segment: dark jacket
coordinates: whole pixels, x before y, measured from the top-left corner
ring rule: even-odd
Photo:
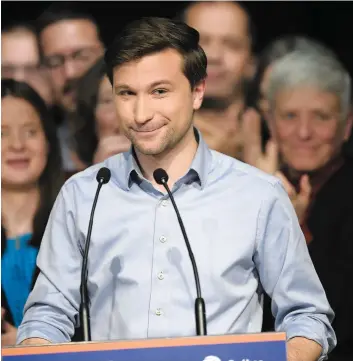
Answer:
[[[335,318],[332,325],[335,331],[338,342],[336,347],[329,356],[328,361],[344,361],[353,360],[353,304],[351,291],[353,283],[353,161],[352,157],[346,157],[344,165],[330,177],[317,194],[308,217],[307,225],[312,235],[312,240],[308,246],[312,261],[325,290],[329,302],[335,313]],[[270,300],[266,296],[264,311],[264,318],[263,331],[273,330],[274,324],[270,309]]]

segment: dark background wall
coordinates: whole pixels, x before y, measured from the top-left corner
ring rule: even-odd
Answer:
[[[306,34],[321,41],[334,49],[353,75],[353,2],[303,2],[297,1],[293,2],[281,1],[272,2],[264,1],[247,1],[242,3],[249,10],[257,29],[257,49],[261,50],[267,43],[277,36],[289,33]],[[101,29],[106,44],[110,43],[115,33],[127,22],[138,17],[151,15],[172,17],[187,3],[183,1],[95,1],[89,2],[83,1],[81,2],[69,2],[76,7],[80,7],[89,12],[95,17]],[[50,6],[54,2],[44,1],[2,1],[2,27],[13,21],[32,20],[39,16],[41,12]]]

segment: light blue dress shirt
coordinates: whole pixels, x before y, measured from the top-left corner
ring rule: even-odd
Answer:
[[[84,246],[91,209],[97,186],[96,175],[100,167],[105,166],[111,170],[111,181],[102,187],[95,213],[89,256],[88,270],[92,340],[138,339],[195,335],[194,302],[196,296],[195,283],[192,267],[174,209],[167,195],[155,189],[151,183],[142,177],[131,151],[112,157],[73,176],[64,185],[52,210],[37,260],[41,273],[27,302],[23,321],[18,331],[18,343],[29,337],[40,337],[56,343],[69,341],[78,323],[80,274]],[[276,330],[287,332],[287,337],[302,336],[316,341],[323,346],[323,357],[336,344],[336,338],[331,325],[333,314],[309,256],[305,241],[292,205],[279,180],[235,159],[210,150],[198,133],[199,145],[190,170],[176,182],[172,190],[187,232],[197,263],[208,322],[208,334],[258,333],[262,329],[262,294],[264,289],[273,299],[272,309],[276,319]]]

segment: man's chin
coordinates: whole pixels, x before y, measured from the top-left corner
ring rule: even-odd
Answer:
[[[135,139],[131,139],[134,147],[137,152],[146,155],[152,156],[160,154],[164,149],[164,148],[159,140],[158,142],[157,139],[140,139],[136,137],[133,138]]]
[[[76,112],[77,108],[76,104],[62,104],[62,110],[67,113],[72,113]]]
[[[157,155],[164,151],[165,147],[164,142],[165,144],[165,139],[162,132],[162,128],[158,130],[153,132],[139,133],[136,132],[132,133],[130,139],[139,153],[146,155]]]
[[[141,144],[134,145],[135,149],[141,154],[147,156],[157,156],[163,153],[164,149],[161,147],[155,147],[149,146],[151,147],[141,145]]]
[[[74,96],[66,96],[68,97],[64,97],[61,102],[61,105],[64,111],[71,113],[71,112],[75,112],[77,108],[77,104]]]

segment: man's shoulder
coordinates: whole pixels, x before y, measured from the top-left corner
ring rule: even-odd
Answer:
[[[255,167],[227,155],[220,153],[216,151],[212,150],[213,160],[213,166],[215,173],[221,175],[227,174],[230,180],[236,182],[241,179],[246,180],[249,185],[253,185],[262,186],[266,188],[270,187],[274,187],[281,182],[280,181],[279,178],[269,174]]]

